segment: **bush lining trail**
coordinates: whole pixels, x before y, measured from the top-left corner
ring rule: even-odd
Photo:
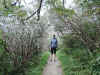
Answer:
[[[45,66],[47,62],[49,55],[49,54],[50,53],[47,52],[43,53],[40,60],[40,64],[38,64],[38,65],[35,69],[33,65],[31,69],[30,67],[30,69],[26,75],[42,75],[43,69]],[[35,60],[37,60],[36,58]]]
[[[72,55],[67,54],[62,50],[61,50],[57,52],[58,59],[61,61],[61,65],[64,73],[64,75],[90,75],[90,73],[89,69],[82,69],[82,68],[81,64],[74,59],[73,59]]]

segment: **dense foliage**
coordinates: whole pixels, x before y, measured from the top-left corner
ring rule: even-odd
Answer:
[[[68,70],[73,74],[80,71],[82,73],[78,73],[81,75],[87,73],[87,75],[99,75],[100,71],[99,72],[100,65],[99,60],[100,62],[100,38],[99,40],[100,34],[100,1],[98,0],[74,0],[75,5],[75,9],[74,7],[67,8],[65,5],[65,0],[47,0],[45,1],[41,0],[37,0],[35,7],[33,4],[34,12],[33,10],[29,10],[27,11],[25,7],[21,5],[21,0],[0,0],[0,27],[2,31],[2,35],[0,34],[0,44],[0,74],[5,75],[25,75],[26,71],[33,65],[35,69],[36,68],[40,61],[41,50],[42,50],[44,39],[43,41],[44,35],[44,34],[47,35],[46,30],[48,29],[48,25],[52,25],[56,28],[53,30],[57,33],[58,33],[61,43],[62,41],[61,48],[62,52],[60,53],[64,53],[64,57],[68,57],[68,59],[59,57],[62,61],[64,66],[64,71],[67,71],[66,74],[68,73]],[[43,5],[48,8],[44,10],[46,10],[48,14],[41,17],[40,13],[41,13]],[[67,65],[72,62],[73,63],[69,66]],[[25,5],[26,4],[28,3],[24,1]],[[65,61],[66,62],[69,61],[66,65]],[[75,61],[77,63],[73,64]],[[38,60],[33,60],[36,59]]]
[[[77,73],[80,75],[84,75],[84,73],[87,73],[87,75],[96,75],[100,73],[99,68],[99,63],[100,65],[99,61],[100,55],[99,57],[100,51],[99,53],[100,47],[100,38],[99,40],[100,34],[99,36],[100,32],[99,26],[100,28],[100,21],[99,23],[100,17],[100,9],[99,11],[100,3],[99,5],[100,1],[98,0],[75,0],[75,1],[78,5],[77,4],[77,9],[73,9],[75,12],[72,14],[66,15],[66,13],[68,14],[67,12],[63,13],[65,11],[62,11],[63,14],[62,15],[59,15],[58,11],[58,9],[57,8],[56,12],[60,17],[60,18],[65,24],[63,28],[62,29],[62,33],[59,27],[57,31],[61,32],[61,34],[65,36],[62,37],[63,43],[62,47],[63,45],[62,51],[64,51],[63,54],[65,51],[65,54],[63,58],[62,59],[62,54],[61,57],[59,57],[62,62],[64,66],[66,65],[65,69],[64,67],[65,75],[68,74],[68,69],[66,69],[71,67],[69,75],[70,73],[70,75],[74,74],[77,75]],[[69,26],[67,25],[70,25],[71,33],[66,34],[66,32],[64,28],[67,27]],[[66,62],[65,64],[65,61],[71,63],[71,62],[74,63],[76,62],[77,63],[73,65],[73,64],[68,67],[67,64]],[[73,70],[75,66],[76,66],[82,67],[84,68],[80,69],[80,71],[78,70],[77,69],[77,67],[76,67],[76,71]],[[66,59],[70,59],[69,58],[73,60],[73,61],[70,62],[70,60],[69,61]],[[64,58],[64,57],[70,57],[65,59]],[[61,11],[59,9],[59,11],[60,13]],[[60,8],[63,10],[65,9]],[[60,26],[55,26],[58,27]]]
[[[20,3],[20,0],[0,0],[0,29],[2,32],[0,31],[0,75],[31,75],[35,74],[36,75],[40,75],[42,72],[44,65],[45,65],[48,58],[48,54],[43,54],[45,56],[42,56],[43,45],[43,36],[45,32],[46,24],[43,23],[43,21],[37,21],[36,16],[34,17],[30,20],[26,20],[24,19],[28,17],[28,12],[25,10],[24,5],[23,7]],[[38,16],[39,18],[39,13]],[[40,61],[43,60],[42,62]]]

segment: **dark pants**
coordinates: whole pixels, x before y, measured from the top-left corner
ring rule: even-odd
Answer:
[[[51,48],[51,54],[56,54],[56,48]]]

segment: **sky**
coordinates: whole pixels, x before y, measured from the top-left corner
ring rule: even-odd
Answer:
[[[33,10],[35,6],[37,4],[35,0],[22,0],[22,3],[20,4],[24,5],[26,10],[29,11]],[[65,0],[65,7],[68,8],[73,8],[75,5],[73,1],[74,0]],[[46,10],[46,9],[47,8],[43,7],[41,12],[41,16],[43,16],[45,14]],[[33,6],[34,4],[34,7]]]
[[[75,7],[74,0],[65,0],[65,7],[67,8],[71,8],[72,7],[73,9],[74,5]]]

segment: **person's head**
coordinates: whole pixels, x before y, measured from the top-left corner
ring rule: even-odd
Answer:
[[[56,37],[54,33],[53,38],[55,38]]]

